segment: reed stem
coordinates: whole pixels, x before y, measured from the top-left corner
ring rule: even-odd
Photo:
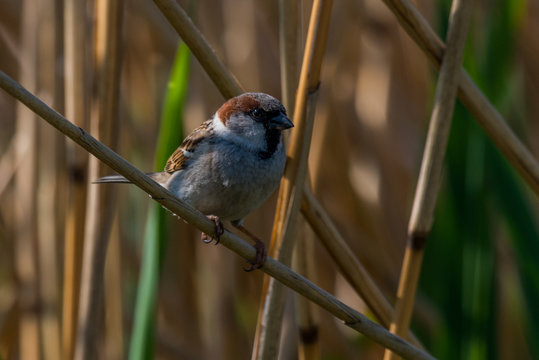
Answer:
[[[458,86],[459,76],[473,5],[473,1],[461,0],[454,0],[452,6],[450,17],[446,48],[440,70],[436,91],[433,110],[431,115],[426,143],[408,229],[409,237],[403,262],[397,296],[396,311],[390,329],[394,333],[406,339],[413,311],[417,286],[419,278],[426,240],[432,226],[447,145]],[[386,349],[384,360],[395,360],[397,356]]]

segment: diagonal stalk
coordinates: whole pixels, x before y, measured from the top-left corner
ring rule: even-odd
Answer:
[[[229,70],[215,54],[201,33],[181,6],[174,0],[154,0],[155,3],[189,48],[194,56],[200,63],[206,72],[225,98],[230,98],[239,95],[245,91],[234,76]]]
[[[390,329],[394,333],[406,339],[414,305],[416,292],[426,240],[432,226],[449,134],[457,91],[460,71],[474,1],[462,0],[454,0],[452,5],[447,36],[447,45],[441,66],[424,152],[410,220],[408,228],[408,241],[403,262],[397,296],[396,310]],[[392,360],[398,357],[386,349],[384,360]]]
[[[539,164],[531,153],[518,138],[504,120],[502,116],[489,101],[462,67],[457,75],[459,86],[458,95],[463,104],[471,113],[509,162],[537,195],[539,196]],[[434,64],[436,68],[440,67],[445,49],[445,45],[435,33],[424,18],[410,0],[382,0],[394,14],[399,22],[421,49]]]
[[[360,261],[354,255],[352,250],[348,245],[329,216],[307,186],[305,186],[303,199],[301,209],[303,215],[339,268],[342,274],[354,289],[358,293],[381,324],[388,329],[395,310],[383,294]],[[410,334],[408,341],[419,347],[423,347],[414,335]]]

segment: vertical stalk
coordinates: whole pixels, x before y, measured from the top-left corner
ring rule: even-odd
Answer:
[[[59,291],[59,273],[60,269],[57,250],[61,245],[63,222],[59,222],[57,218],[63,199],[58,183],[64,175],[61,171],[64,158],[56,151],[59,145],[64,143],[64,138],[57,133],[53,128],[42,122],[37,122],[38,136],[38,145],[36,170],[38,172],[37,195],[37,212],[39,272],[41,278],[39,291],[42,302],[41,325],[41,331],[43,359],[61,359],[60,340]],[[60,5],[57,0],[40,0],[38,7],[40,16],[39,27],[39,61],[37,70],[39,75],[38,93],[47,98],[56,108],[60,108],[63,96],[60,84],[60,69],[57,64],[60,55],[62,33]]]
[[[270,256],[278,258],[283,264],[290,264],[300,207],[307,170],[307,161],[312,131],[317,90],[319,86],[320,72],[326,45],[329,23],[333,0],[316,0],[313,4],[295,104],[294,115],[295,130],[292,134],[290,147],[288,153],[290,159],[281,182],[278,205],[269,252]],[[271,278],[268,283],[267,290],[263,289],[263,294],[267,294],[265,299],[263,317],[259,323],[259,337],[255,341],[255,348],[252,355],[258,359],[274,359],[277,352],[285,298],[284,293],[284,287]]]
[[[279,7],[280,64],[281,78],[281,83],[282,103],[289,112],[288,116],[293,117],[293,109],[298,81],[299,69],[300,45],[300,0],[279,0]]]
[[[16,200],[14,204],[15,234],[14,248],[15,254],[15,266],[18,289],[18,302],[20,310],[18,341],[18,351],[20,359],[37,360],[42,358],[40,332],[39,265],[37,234],[37,159],[37,128],[35,115],[26,108],[17,103],[15,158],[20,165],[15,176],[15,196]],[[35,93],[37,87],[38,44],[39,16],[38,8],[32,1],[24,1],[22,6],[22,31],[21,82]]]
[[[64,263],[62,325],[62,351],[64,359],[69,360],[73,358],[78,311],[80,282],[86,205],[86,178],[88,154],[70,142],[66,142],[66,151],[68,158],[69,188],[70,192],[66,212],[66,222],[64,252]],[[87,67],[86,36],[86,14],[85,10],[86,2],[81,0],[64,1],[65,85],[65,114],[78,126],[82,128],[88,128],[88,88],[86,79]]]
[[[96,352],[97,344],[97,337],[100,331],[104,287],[103,284],[106,253],[113,216],[114,193],[112,187],[98,186],[91,186],[88,195],[86,226],[84,245],[83,269],[81,275],[80,304],[78,320],[78,326],[77,341],[75,351],[75,360],[87,360],[94,359],[100,355]],[[94,53],[95,65],[95,71],[97,82],[97,92],[92,112],[91,131],[102,141],[114,148],[117,138],[117,130],[120,66],[120,45],[123,9],[123,1],[96,0],[96,37]],[[105,174],[108,168],[92,156],[89,166],[89,179],[95,179]]]
[[[282,98],[282,102],[288,112],[288,116],[293,118],[294,114],[293,105],[295,101],[298,80],[300,48],[300,31],[301,17],[300,10],[301,0],[279,0],[280,55],[281,86]],[[258,349],[260,345],[260,333],[262,329],[262,320],[267,292],[270,278],[264,275],[262,294],[254,339],[253,356],[258,353]],[[277,205],[277,209],[281,208],[285,193],[280,191],[278,195]],[[276,210],[274,223],[282,220]],[[284,137],[285,143],[287,143],[288,137]]]
[[[452,6],[450,17],[446,50],[442,61],[428,133],[408,230],[409,236],[401,272],[401,276],[398,289],[395,315],[390,327],[390,331],[405,338],[407,337],[415,299],[415,295],[426,241],[432,225],[443,165],[459,81],[459,76],[472,9],[473,1],[459,0],[454,0]],[[386,349],[384,359],[388,360],[398,358],[395,354]]]
[[[281,89],[283,105],[288,109],[290,118],[294,116],[293,105],[298,82],[301,38],[300,34],[301,24],[300,13],[301,1],[279,0],[280,47]],[[317,311],[311,303],[302,297],[297,297],[296,302],[298,311],[297,322],[300,339],[298,350],[299,359],[315,359],[319,358]],[[316,270],[314,266],[314,247],[312,231],[304,224],[300,230],[300,240],[295,248],[297,269],[308,278],[316,281]],[[308,234],[306,237],[301,234]]]
[[[299,360],[315,360],[320,359],[319,329],[318,318],[318,309],[315,308],[312,303],[303,297],[296,296],[298,332],[299,333],[298,356]],[[298,272],[313,281],[317,281],[317,270],[315,264],[314,234],[304,221],[302,230],[303,236],[300,237],[295,250],[295,255]]]
[[[124,353],[123,312],[122,281],[122,262],[120,236],[118,226],[118,217],[116,216],[112,226],[111,237],[109,243],[106,257],[104,287],[105,285],[105,332],[107,340],[105,346],[105,358],[110,359],[125,359]]]

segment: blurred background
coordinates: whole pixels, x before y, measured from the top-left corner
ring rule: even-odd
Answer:
[[[313,191],[387,298],[394,303],[407,233],[407,228],[437,76],[433,67],[380,0],[343,0],[334,2],[326,54],[324,59],[309,164]],[[433,229],[425,253],[412,328],[430,353],[441,359],[539,359],[539,203],[536,196],[513,170],[463,106],[457,103],[447,152],[445,172]],[[98,334],[97,359],[137,358],[136,343],[145,345],[139,358],[172,359],[248,359],[252,350],[262,286],[262,272],[243,273],[244,260],[223,247],[203,244],[197,229],[159,211],[151,199],[135,186],[109,185],[107,208],[97,210],[111,220],[98,235],[106,253],[102,310],[93,321]],[[4,92],[0,94],[0,359],[66,359],[72,356],[83,253],[83,242],[87,241],[92,174],[87,154]],[[117,115],[104,142],[141,170],[161,169],[163,161],[197,125],[210,117],[225,100],[197,62],[179,42],[179,37],[151,0],[124,1],[119,49]],[[101,132],[90,123],[99,109],[99,50],[95,28],[101,17],[93,1],[47,0],[0,1],[0,68],[56,110],[97,137]],[[539,159],[539,6],[537,0],[476,0],[464,63],[466,70],[528,148]],[[281,98],[278,1],[200,0],[180,1],[218,55],[247,90],[265,92]],[[322,310],[318,311],[320,355],[322,359],[379,359],[384,350]],[[369,310],[338,271],[323,247],[315,238],[316,283],[352,307],[370,316]],[[280,351],[282,359],[297,359],[296,296],[289,291]],[[450,0],[414,2],[441,38],[445,38]],[[245,226],[269,242],[277,194],[247,219]],[[301,42],[305,37],[312,1],[301,0]],[[144,314],[143,297],[158,291],[146,325],[137,325]],[[155,256],[157,267],[145,273],[145,256]],[[78,20],[70,21],[69,8],[79,6]],[[151,281],[144,283],[142,274],[149,274]],[[303,238],[313,238],[307,229]]]

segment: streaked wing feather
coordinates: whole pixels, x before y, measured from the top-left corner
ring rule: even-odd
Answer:
[[[186,165],[187,158],[185,155],[184,151],[191,152],[195,150],[197,145],[206,139],[207,139],[214,133],[211,130],[211,124],[212,120],[211,119],[204,122],[198,127],[189,135],[185,139],[175,152],[171,155],[166,164],[165,168],[165,172],[170,173],[183,169]]]

